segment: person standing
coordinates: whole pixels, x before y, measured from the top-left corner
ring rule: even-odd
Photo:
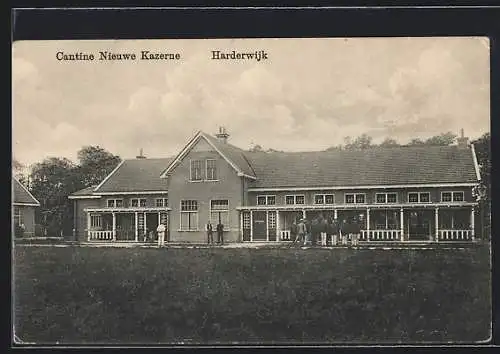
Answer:
[[[339,222],[337,218],[334,218],[329,225],[329,227],[330,231],[329,231],[333,246],[337,246],[338,242],[339,233],[340,231],[340,227]]]
[[[213,226],[210,221],[209,219],[205,227],[205,229],[207,233],[207,242],[209,245],[214,243],[213,236]]]
[[[290,228],[290,239],[291,241],[295,241],[297,237],[298,231],[297,233],[298,229],[297,221],[298,220],[294,219],[292,224]]]
[[[311,225],[311,243],[314,247],[317,243],[320,235],[320,224],[319,219],[320,218],[316,217],[312,220]]]
[[[296,241],[303,242],[304,245],[306,245],[306,238],[307,230],[304,219],[301,219],[297,226],[297,236]]]
[[[345,246],[346,245],[348,244],[348,239],[350,231],[350,223],[348,218],[344,219],[343,219],[341,223],[341,231],[340,229],[341,237],[341,244]]]
[[[321,242],[322,246],[327,246],[328,241],[327,237],[328,221],[323,215],[320,220],[320,228]]]
[[[218,243],[222,245],[224,244],[224,236],[223,234],[224,230],[224,226],[220,220],[216,227],[218,239]]]
[[[352,234],[351,244],[354,246],[357,246],[361,231],[361,227],[359,217],[355,216],[353,219],[352,226],[351,234]]]
[[[165,243],[165,234],[166,228],[164,224],[162,223],[160,223],[157,228],[158,240],[158,247],[164,247]]]

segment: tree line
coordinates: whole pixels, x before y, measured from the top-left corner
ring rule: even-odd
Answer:
[[[77,163],[63,157],[51,157],[33,165],[31,169],[27,175],[23,173],[24,166],[21,162],[14,159],[12,163],[13,174],[20,180],[41,203],[36,219],[38,226],[37,234],[60,235],[71,235],[73,226],[73,202],[68,199],[69,195],[79,190],[99,184],[121,161],[120,157],[98,146],[85,146],[77,152]],[[388,138],[379,144],[373,144],[373,139],[367,133],[354,138],[346,137],[343,144],[328,148],[327,151],[338,150],[367,149],[377,147],[389,147],[423,145],[444,146],[453,144],[456,138],[455,134],[447,132],[423,140],[417,138],[404,145],[399,144],[396,140]],[[490,134],[488,133],[472,141],[475,148],[485,193],[485,197],[481,200],[484,222],[489,225],[491,190],[490,176],[491,172],[491,159]],[[248,150],[271,153],[281,151],[273,149],[264,150],[259,144]]]
[[[40,236],[47,234],[51,236],[71,235],[73,226],[73,202],[68,199],[69,195],[79,190],[99,184],[121,161],[121,158],[98,146],[85,146],[77,152],[77,164],[64,157],[51,157],[33,165],[27,175],[23,173],[24,165],[15,159],[12,165],[14,174],[30,191],[40,202],[40,207],[36,215],[36,228],[35,233]]]

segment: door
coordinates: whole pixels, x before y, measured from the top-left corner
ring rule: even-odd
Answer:
[[[432,210],[414,210],[409,212],[407,224],[408,226],[408,240],[429,240],[432,234],[433,230],[433,222],[432,224],[434,213]]]
[[[266,241],[267,239],[266,212],[264,211],[254,211],[253,214],[253,240],[262,241]]]

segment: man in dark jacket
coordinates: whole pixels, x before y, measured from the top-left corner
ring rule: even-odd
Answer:
[[[361,232],[361,227],[359,217],[355,216],[353,219],[352,223],[351,234],[351,243],[354,247],[355,246],[359,243],[358,242]]]
[[[317,217],[313,219],[311,223],[311,242],[313,246],[316,245],[320,235],[320,222],[318,217]]]
[[[224,239],[223,234],[224,230],[224,226],[220,220],[216,227],[217,230],[218,242],[219,243],[222,245],[224,244]]]
[[[327,236],[331,241],[332,246],[336,246],[338,243],[338,239],[340,227],[339,222],[337,218],[331,219],[330,217],[327,229]]]

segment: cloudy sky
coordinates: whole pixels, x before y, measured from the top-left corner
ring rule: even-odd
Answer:
[[[489,45],[487,38],[374,38],[370,39],[295,39],[92,41],[59,41],[15,42],[13,48],[13,156],[23,164],[31,164],[52,156],[69,158],[76,161],[76,153],[83,145],[98,145],[123,158],[133,158],[142,147],[147,157],[166,157],[177,153],[196,131],[215,132],[221,124],[228,129],[232,143],[245,149],[257,143],[264,147],[290,151],[323,149],[343,142],[345,136],[356,136],[366,132],[378,142],[390,136],[403,143],[414,137],[424,138],[446,131],[458,132],[462,127],[468,137],[475,138],[488,131],[490,126]],[[56,60],[57,51],[97,53],[102,50],[138,53],[142,50],[182,53],[180,61],[89,62],[64,62]],[[267,50],[268,61],[211,61],[211,50],[234,50],[242,51]]]

